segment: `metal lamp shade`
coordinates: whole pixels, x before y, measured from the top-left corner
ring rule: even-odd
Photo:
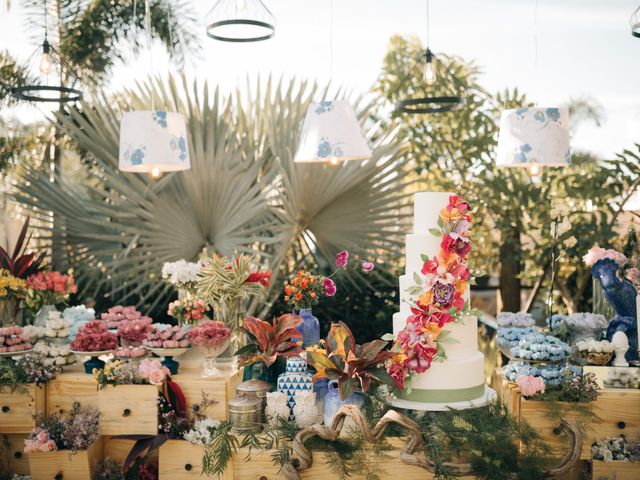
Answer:
[[[154,172],[158,173],[185,170],[190,169],[190,162],[187,138],[186,122],[183,115],[175,112],[151,111],[134,111],[124,113],[121,120],[120,131],[119,167],[121,171],[144,173]]]
[[[569,133],[569,117],[567,109],[557,108],[520,108],[503,111],[501,117],[497,153],[496,165],[502,167],[528,167],[533,164],[541,166],[565,166],[570,164]]]
[[[238,43],[262,41],[272,38],[275,34],[275,18],[261,0],[217,0],[206,17],[207,35],[215,40]]]
[[[631,32],[634,37],[639,38],[640,38],[640,7],[638,7],[631,16],[630,21]]]
[[[344,101],[325,101],[310,104],[302,128],[301,136],[294,162],[300,163],[311,162],[327,162],[334,163],[351,160],[365,160],[370,158],[372,153],[362,133],[360,125],[350,104]]]

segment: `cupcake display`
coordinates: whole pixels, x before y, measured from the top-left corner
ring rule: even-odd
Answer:
[[[515,327],[520,328],[531,327],[535,325],[535,320],[530,313],[522,312],[500,312],[497,316],[497,322],[499,327]]]
[[[571,347],[557,338],[537,332],[524,335],[518,342],[518,344],[510,349],[510,358],[519,359],[530,361],[539,361],[556,362],[564,360],[572,353]]]
[[[145,316],[137,310],[135,306],[115,306],[108,309],[108,311],[102,314],[100,320],[104,322],[108,329],[118,329],[123,322],[135,320],[142,320],[146,321],[150,324],[152,321],[150,317]]]
[[[507,355],[509,355],[511,348],[518,346],[521,339],[531,334],[537,333],[539,330],[535,327],[500,327],[498,330],[498,345],[503,352]]]
[[[118,347],[117,340],[117,336],[107,330],[107,325],[100,319],[89,322],[79,329],[76,339],[71,344],[71,349],[76,352],[86,353],[93,352],[99,352],[110,351]]]
[[[155,349],[160,348],[166,349],[185,348],[190,347],[190,342],[186,336],[186,333],[178,326],[173,326],[162,324],[153,324],[143,343],[144,346]]]
[[[16,326],[5,327],[0,328],[0,354],[6,354],[19,353],[30,350],[32,348],[32,344],[27,341],[23,336],[23,328]]]

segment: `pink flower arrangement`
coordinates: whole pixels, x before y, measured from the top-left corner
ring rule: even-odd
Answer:
[[[202,300],[187,298],[180,300],[176,300],[170,303],[168,309],[167,314],[172,317],[175,318],[181,322],[188,324],[196,323],[204,318],[205,313],[210,309]]]
[[[161,364],[159,360],[153,359],[144,359],[140,364],[139,369],[139,373],[142,378],[148,380],[151,385],[161,385],[166,379],[170,377],[170,373],[169,369]]]
[[[128,347],[122,347],[118,348],[114,354],[116,357],[123,358],[139,358],[145,356],[148,352],[146,348],[138,346],[130,346]]]
[[[120,337],[122,345],[140,346],[152,328],[151,325],[152,320],[148,317],[140,317],[140,320],[126,320],[120,323],[118,327],[118,336]]]
[[[26,282],[27,288],[31,290],[30,295],[31,301],[28,301],[31,307],[38,308],[43,305],[53,305],[65,301],[69,295],[77,292],[77,287],[73,275],[66,275],[56,271],[50,272],[42,272],[36,273],[27,277]]]
[[[22,336],[23,332],[23,328],[16,326],[11,326],[9,327],[0,328],[0,353],[15,352],[20,352],[32,348],[32,345]]]
[[[143,316],[143,314],[137,310],[135,306],[122,306],[118,305],[110,308],[106,312],[101,315],[101,320],[106,322],[108,328],[118,328],[122,322],[134,320],[143,320],[151,324],[153,320],[147,316]]]
[[[189,331],[187,335],[191,342],[194,346],[215,347],[220,345],[227,341],[231,336],[231,331],[222,321],[207,321]]]
[[[111,350],[116,349],[118,345],[117,335],[108,332],[106,324],[99,320],[94,320],[87,323],[80,328],[75,339],[70,345],[73,350],[79,352],[91,352]]]
[[[57,450],[56,444],[54,440],[50,439],[48,432],[39,427],[37,427],[25,441],[24,453],[39,452],[47,452]]]
[[[610,259],[616,262],[620,266],[624,265],[627,261],[627,257],[623,254],[613,249],[605,249],[596,245],[590,249],[587,254],[583,256],[583,260],[586,265],[591,267],[592,266],[599,261],[605,259]]]
[[[531,397],[539,393],[545,393],[545,385],[544,381],[542,377],[536,377],[529,375],[527,376],[521,375],[517,377],[516,382],[520,389],[521,393],[524,397]]]
[[[144,346],[152,348],[186,348],[190,346],[190,343],[181,327],[177,326],[173,326],[166,328],[159,327],[158,325],[153,325],[143,341]]]

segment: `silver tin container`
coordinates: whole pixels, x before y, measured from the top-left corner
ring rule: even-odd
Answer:
[[[234,430],[240,433],[259,433],[262,429],[262,420],[263,412],[261,399],[253,397],[241,396],[243,397],[237,397],[229,401],[228,405],[229,413],[229,419],[231,422]]]

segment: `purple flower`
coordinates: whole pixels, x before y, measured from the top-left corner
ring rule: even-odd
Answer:
[[[336,266],[339,267],[346,267],[348,262],[349,254],[346,250],[339,252],[336,256]]]
[[[444,306],[449,306],[453,299],[455,292],[455,288],[453,285],[436,282],[433,287],[433,296],[434,302]]]
[[[363,261],[361,267],[362,267],[362,271],[366,273],[370,272],[374,269],[375,265],[373,262],[369,261]]]
[[[335,283],[332,279],[328,278],[325,278],[323,282],[324,291],[324,295],[328,297],[333,297],[337,291],[337,287]]]

